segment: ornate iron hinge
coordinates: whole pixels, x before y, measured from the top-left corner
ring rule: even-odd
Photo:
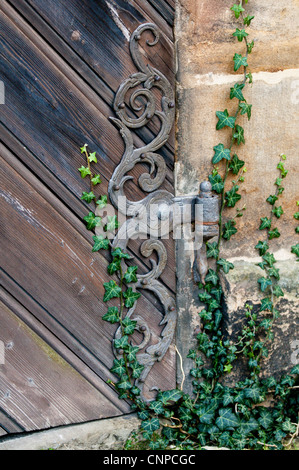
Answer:
[[[136,330],[143,334],[143,340],[138,346],[140,351],[137,355],[137,359],[144,367],[142,374],[136,381],[136,385],[143,390],[143,385],[151,369],[157,361],[161,361],[173,340],[177,316],[175,299],[170,295],[169,291],[159,279],[167,264],[167,252],[162,240],[157,237],[147,238],[148,234],[153,232],[153,224],[152,209],[156,207],[155,234],[164,235],[172,230],[172,212],[170,208],[173,202],[173,195],[168,191],[160,189],[166,175],[166,165],[164,159],[160,154],[156,153],[167,141],[173,125],[175,116],[175,108],[174,93],[167,78],[158,70],[145,63],[139,44],[142,35],[146,30],[153,34],[154,40],[145,42],[149,46],[154,47],[159,42],[159,32],[157,26],[151,23],[147,23],[139,26],[133,33],[130,39],[130,53],[138,72],[133,74],[121,84],[115,95],[114,108],[117,118],[110,118],[119,129],[125,145],[124,153],[110,180],[108,190],[110,201],[118,211],[126,216],[125,222],[121,226],[112,243],[113,248],[119,247],[126,251],[131,236],[145,238],[139,250],[144,257],[150,257],[155,250],[158,258],[158,262],[151,258],[152,268],[147,274],[137,276],[138,282],[131,285],[132,289],[145,289],[153,293],[159,298],[164,310],[164,315],[160,324],[164,326],[157,344],[150,344],[152,335],[151,328],[138,312],[138,303],[127,311],[127,316],[136,321]],[[138,182],[141,189],[148,194],[142,200],[136,201],[129,200],[125,197],[124,184],[133,177],[127,175],[139,162],[150,164],[149,174],[145,173],[140,176]],[[154,116],[160,120],[160,129],[151,142],[138,148],[134,145],[132,130],[145,126],[152,120]],[[154,92],[155,87],[160,91],[161,101],[158,108],[157,96]],[[122,335],[119,327],[115,334],[115,339]],[[128,268],[123,260],[123,273]],[[127,107],[124,100],[130,94]],[[119,357],[119,352],[114,349],[115,356]],[[144,100],[143,107],[140,100]]]

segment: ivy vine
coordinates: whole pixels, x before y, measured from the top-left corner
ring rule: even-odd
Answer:
[[[138,347],[132,344],[129,337],[134,333],[136,322],[125,316],[126,309],[131,308],[141,295],[133,287],[137,280],[137,266],[131,266],[123,273],[121,260],[132,258],[119,248],[112,249],[108,237],[94,235],[93,251],[111,250],[111,258],[107,272],[115,278],[104,283],[105,293],[103,299],[105,303],[117,299],[118,305],[109,306],[102,320],[120,325],[121,335],[112,344],[117,353],[111,371],[116,377],[115,381],[108,381],[116,388],[120,399],[130,400],[132,410],[136,411],[141,421],[140,431],[135,433],[126,443],[125,449],[139,448],[164,449],[172,448],[197,450],[209,445],[234,449],[287,449],[299,432],[298,414],[299,400],[297,383],[299,371],[299,365],[294,366],[290,373],[278,379],[273,377],[265,378],[260,377],[262,359],[268,356],[269,341],[273,340],[273,325],[279,314],[276,303],[284,293],[279,283],[280,275],[275,256],[270,250],[271,240],[281,237],[275,223],[284,213],[280,200],[284,189],[283,184],[288,172],[285,166],[286,155],[282,154],[277,167],[279,173],[274,185],[275,191],[265,200],[269,205],[269,214],[261,218],[258,229],[263,235],[255,247],[261,258],[259,265],[263,273],[257,281],[262,295],[260,305],[246,304],[244,308],[244,324],[235,342],[226,337],[223,325],[223,291],[221,281],[222,273],[227,274],[234,268],[234,264],[221,256],[221,245],[237,233],[237,218],[242,217],[246,207],[236,208],[236,204],[241,200],[240,185],[244,182],[246,171],[245,163],[237,155],[237,148],[245,144],[244,129],[238,120],[240,116],[251,119],[252,105],[247,102],[244,93],[247,85],[252,83],[253,79],[249,69],[248,61],[254,47],[254,41],[249,42],[247,29],[255,17],[244,12],[248,0],[241,1],[231,7],[234,16],[240,23],[232,35],[244,45],[244,55],[236,53],[233,57],[234,71],[243,71],[243,80],[231,87],[229,96],[232,103],[236,103],[236,111],[231,115],[227,109],[215,112],[218,119],[216,129],[231,129],[230,146],[219,143],[214,148],[213,169],[209,177],[213,190],[220,196],[219,234],[218,241],[207,243],[207,257],[214,260],[214,269],[210,268],[203,283],[199,283],[199,300],[205,305],[199,314],[201,321],[201,330],[197,336],[197,348],[189,351],[188,357],[195,361],[191,373],[194,394],[190,396],[181,389],[158,391],[156,398],[148,403],[140,398],[140,389],[134,384],[144,370],[137,358]],[[98,200],[94,193],[95,187],[101,183],[101,175],[92,173],[91,163],[97,163],[96,153],[89,153],[85,144],[80,151],[86,158],[86,165],[79,168],[82,178],[90,177],[89,191],[83,192],[82,199],[95,207],[106,208],[107,196],[102,194]],[[248,377],[232,386],[225,385],[223,378],[232,371],[235,361],[242,356],[247,362]],[[106,223],[91,210],[84,219],[88,231],[100,226],[107,232],[117,230],[118,224],[116,216],[108,217]],[[228,218],[223,214],[226,208],[235,210],[234,215]],[[299,243],[290,248],[299,260]],[[294,219],[299,220],[299,213],[295,212]]]

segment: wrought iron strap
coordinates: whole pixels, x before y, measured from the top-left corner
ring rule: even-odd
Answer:
[[[172,230],[172,222],[167,219],[167,225],[163,223],[164,219],[163,214],[167,213],[171,217],[171,207],[174,195],[165,190],[159,189],[166,176],[166,165],[162,156],[155,152],[167,142],[174,122],[175,110],[174,93],[167,78],[157,69],[144,62],[144,58],[139,44],[142,34],[146,31],[151,32],[154,38],[152,42],[147,39],[146,44],[152,48],[158,43],[160,35],[157,26],[151,23],[147,23],[139,26],[132,35],[130,41],[130,52],[134,63],[138,70],[122,83],[115,95],[114,108],[117,118],[110,118],[119,129],[125,145],[124,153],[110,180],[108,190],[110,200],[116,209],[126,216],[126,220],[121,226],[112,243],[113,248],[120,247],[125,251],[131,236],[145,238],[152,228],[151,208],[155,205],[158,209],[157,233],[164,234]],[[158,297],[164,308],[164,316],[160,324],[164,326],[157,344],[151,344],[151,330],[149,326],[138,312],[138,303],[127,311],[127,316],[137,321],[136,328],[143,335],[143,339],[139,346],[138,361],[145,366],[142,374],[136,383],[141,389],[144,382],[154,364],[162,359],[172,342],[175,330],[176,318],[176,312],[175,301],[159,278],[167,263],[167,253],[163,242],[155,237],[144,240],[140,248],[141,254],[145,257],[150,257],[155,250],[158,257],[158,262],[151,258],[152,268],[147,274],[137,276],[138,282],[132,285],[132,289],[146,289],[152,292]],[[145,173],[140,176],[138,182],[141,189],[149,194],[139,201],[132,201],[125,198],[124,183],[133,178],[127,174],[140,162],[150,164],[149,174]],[[152,141],[139,148],[134,147],[132,130],[146,126],[155,116],[159,119],[160,125],[159,131]],[[157,96],[154,92],[154,87],[160,91],[161,102],[157,104]],[[116,331],[115,338],[119,338],[121,334],[120,328]],[[128,107],[133,111],[132,115],[128,115]],[[142,223],[137,223],[142,212]],[[127,106],[125,100],[131,91]],[[140,106],[140,97],[146,103]],[[119,203],[121,195],[125,205]],[[123,259],[123,270],[127,268]],[[117,357],[119,351],[113,351]]]

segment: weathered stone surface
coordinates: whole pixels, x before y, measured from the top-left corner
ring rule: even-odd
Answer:
[[[135,414],[131,414],[124,416],[115,418],[105,419],[77,425],[65,426],[44,431],[33,433],[12,438],[8,437],[3,438],[0,442],[0,450],[44,450],[48,449],[63,450],[116,450],[121,449],[131,433],[139,427],[140,421]]]
[[[196,74],[203,74],[211,72],[218,73],[231,73],[233,69],[230,61],[226,60],[236,52],[241,53],[242,45],[236,42],[232,34],[236,28],[242,26],[242,20],[235,20],[230,8],[234,2],[227,2],[227,0],[178,0],[177,5],[177,16],[176,39],[178,48],[179,80],[184,80],[184,75],[189,73]],[[255,41],[254,53],[250,59],[252,72],[265,71],[274,72],[288,68],[298,68],[299,24],[299,5],[298,0],[279,0],[275,1],[261,0],[251,0],[246,7],[246,11],[255,17],[248,29],[251,39]]]

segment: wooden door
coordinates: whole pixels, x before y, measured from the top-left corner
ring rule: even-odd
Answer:
[[[77,169],[85,163],[79,149],[85,142],[98,156],[97,170],[102,178],[100,193],[107,194],[108,183],[123,154],[123,142],[119,131],[108,118],[114,115],[113,102],[118,86],[136,70],[129,52],[129,37],[139,25],[148,22],[155,23],[161,32],[161,38],[154,51],[144,47],[143,53],[146,60],[163,73],[174,87],[173,34],[174,0],[2,0],[0,24],[1,45],[0,78],[5,87],[5,104],[1,104],[1,265],[2,269],[0,345],[4,348],[0,365],[0,435],[13,432],[21,432],[120,415],[130,411],[129,404],[119,398],[106,380],[114,378],[109,371],[113,363],[112,339],[116,328],[101,319],[107,308],[103,302],[103,283],[110,280],[107,270],[109,254],[92,252],[92,233],[88,232],[82,219],[88,213],[88,206],[80,197],[87,188]],[[157,341],[163,328],[163,307],[157,297],[148,291],[143,291],[137,309],[151,326],[153,342]],[[153,367],[147,379],[148,388],[155,386],[165,389],[175,387],[175,355],[172,346],[160,362]],[[175,294],[175,267],[173,242],[165,239],[168,256],[167,266],[159,280],[172,298]],[[159,152],[167,164],[167,173],[162,188],[172,192],[173,180],[174,130]],[[128,248],[141,275],[150,269],[150,261],[139,253],[140,243],[132,240]],[[144,170],[142,163],[131,172],[134,177],[127,189],[131,199],[140,199],[143,193],[136,181]],[[150,141],[157,131],[155,123],[151,121],[145,128],[136,130],[134,140],[141,145]]]

